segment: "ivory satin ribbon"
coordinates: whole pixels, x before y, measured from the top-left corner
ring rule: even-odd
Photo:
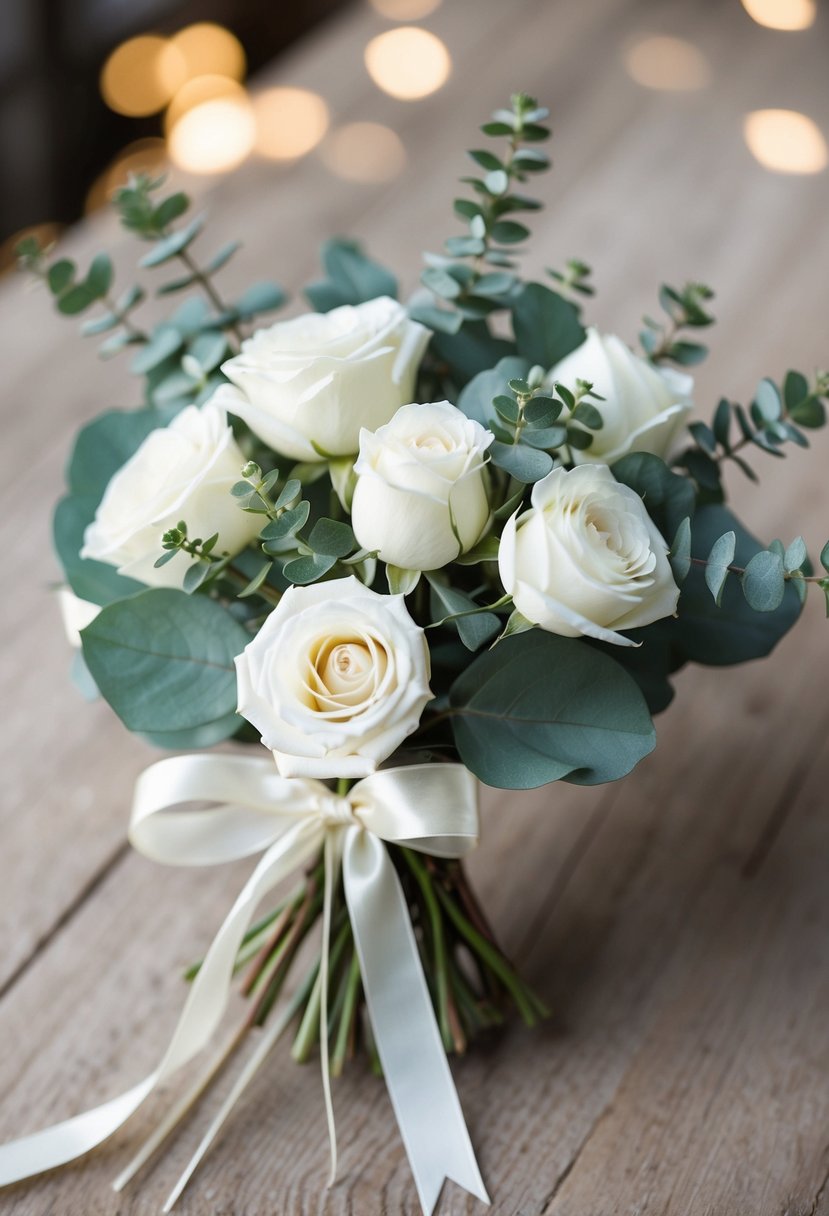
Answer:
[[[436,1022],[404,895],[384,842],[394,842],[437,857],[459,858],[478,842],[476,781],[463,766],[446,763],[385,769],[357,783],[341,798],[318,781],[279,777],[270,758],[206,754],[167,758],[147,768],[136,784],[129,839],[140,853],[163,864],[195,866],[216,864],[263,854],[215,937],[194,980],[169,1045],[156,1071],[125,1093],[81,1115],[0,1147],[0,1185],[10,1184],[75,1159],[110,1137],[157,1087],[204,1048],[218,1026],[227,1005],[237,953],[261,899],[324,846],[326,861],[322,987],[327,988],[327,953],[334,863],[341,854],[345,891],[370,1019],[392,1104],[410,1162],[423,1211],[430,1216],[447,1177],[488,1203]],[[328,1126],[333,1130],[326,1050],[322,1050]],[[217,804],[210,810],[180,810],[183,803],[207,801]],[[327,1000],[322,1000],[322,1031],[327,1025]]]

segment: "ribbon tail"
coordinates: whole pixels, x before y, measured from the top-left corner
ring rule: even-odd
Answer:
[[[438,1029],[406,902],[393,864],[381,839],[355,827],[346,832],[343,870],[345,890],[369,1014],[391,1101],[411,1166],[423,1212],[431,1216],[447,1177],[486,1203],[490,1202],[479,1170]]]
[[[333,831],[327,830],[324,843],[324,894],[320,973],[320,1052],[323,1092],[330,1148],[329,1189],[335,1182],[337,1169],[337,1140],[330,1075],[329,1042],[329,998],[330,946],[334,880],[337,855],[336,841]]]
[[[293,825],[265,853],[215,937],[193,983],[169,1045],[156,1071],[125,1093],[89,1111],[25,1137],[0,1146],[0,1186],[11,1184],[79,1158],[109,1138],[137,1109],[149,1093],[203,1049],[218,1026],[229,997],[236,954],[259,900],[314,851],[320,842],[320,828],[317,822],[306,820]]]

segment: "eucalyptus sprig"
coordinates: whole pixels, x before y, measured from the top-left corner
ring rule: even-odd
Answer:
[[[708,349],[703,343],[689,341],[679,336],[684,330],[704,328],[714,323],[714,318],[707,310],[707,305],[714,296],[712,289],[704,284],[692,282],[679,289],[662,284],[659,293],[659,302],[668,318],[665,324],[646,315],[643,319],[645,327],[640,333],[640,342],[645,353],[653,363],[673,362],[682,366],[691,366],[699,363],[707,357]]]
[[[132,314],[145,298],[145,291],[136,283],[113,298],[114,269],[110,256],[103,252],[96,254],[85,274],[81,275],[75,262],[68,258],[49,259],[50,248],[42,248],[35,237],[29,235],[17,244],[16,251],[20,268],[45,285],[53,296],[57,310],[65,316],[74,316],[97,304],[103,305],[104,311],[83,324],[81,332],[86,336],[95,336],[113,330],[98,350],[102,358],[110,357],[127,346],[147,343],[150,337],[133,319]]]
[[[148,298],[144,286],[136,282],[117,295],[113,294],[114,268],[107,253],[97,253],[84,274],[70,258],[50,259],[51,249],[43,249],[33,236],[25,237],[16,247],[20,268],[47,286],[60,313],[74,317],[97,304],[103,310],[83,323],[82,332],[88,336],[107,335],[98,352],[104,359],[133,346],[139,346],[129,370],[146,378],[147,404],[173,412],[190,403],[201,404],[224,379],[218,369],[223,360],[235,352],[244,336],[243,326],[257,316],[280,308],[287,296],[281,287],[270,280],[253,284],[236,300],[228,304],[214,279],[240,246],[238,240],[225,245],[204,264],[197,262],[191,247],[205,225],[203,215],[176,226],[189,210],[192,202],[184,192],[158,195],[166,178],[135,174],[113,195],[113,204],[125,229],[143,242],[152,242],[152,248],[138,261],[139,268],[146,271],[179,260],[187,273],[162,284],[155,293],[160,297],[197,288],[202,296],[189,295],[171,315],[148,331],[136,322],[133,313]]]
[[[414,314],[430,326],[447,333],[457,333],[464,321],[482,320],[498,309],[509,308],[520,283],[514,271],[513,248],[531,236],[528,226],[508,216],[541,209],[542,203],[512,189],[515,184],[523,184],[531,174],[548,170],[551,161],[545,152],[531,145],[547,140],[552,132],[543,124],[550,112],[524,93],[512,96],[510,109],[497,110],[481,129],[485,135],[508,141],[502,154],[486,148],[471,149],[468,155],[485,173],[460,179],[476,193],[477,199],[455,198],[454,212],[468,224],[468,234],[449,237],[445,243],[445,255],[426,255],[429,263],[420,276],[422,282],[442,303],[451,305],[451,310],[431,305],[418,306]]]
[[[528,372],[527,379],[511,378],[507,386],[511,395],[499,394],[492,399],[492,408],[496,417],[490,424],[496,438],[489,448],[493,465],[507,472],[514,481],[527,484],[539,480],[553,469],[555,455],[570,457],[563,449],[586,450],[592,444],[593,432],[602,429],[603,418],[593,402],[602,400],[588,381],[577,380],[573,389],[557,382],[551,387],[545,385],[543,368],[537,367]]]
[[[595,289],[590,280],[592,276],[592,268],[586,263],[579,259],[568,259],[563,272],[548,267],[547,272],[558,285],[558,290],[563,294],[571,298],[578,296],[592,297],[595,293]]]
[[[811,384],[801,372],[789,370],[780,386],[768,376],[761,381],[748,409],[725,398],[719,400],[710,425],[697,420],[688,427],[696,445],[681,454],[674,464],[686,469],[704,492],[715,497],[722,497],[722,467],[731,461],[752,481],[758,481],[757,474],[741,453],[751,445],[774,457],[783,458],[787,442],[806,449],[811,445],[803,429],[815,430],[826,426],[829,391],[829,372],[818,372]],[[738,435],[734,436],[735,423]]]
[[[806,544],[800,535],[787,546],[777,539],[767,547],[759,549],[744,566],[734,562],[737,540],[735,532],[730,530],[716,538],[706,558],[691,556],[692,526],[690,519],[686,518],[680,525],[670,550],[672,568],[678,584],[684,582],[692,566],[704,570],[705,582],[717,607],[721,605],[724,591],[730,576],[737,577],[746,601],[756,612],[775,612],[782,603],[787,584],[793,585],[801,602],[805,601],[809,585],[814,584],[824,592],[829,617],[829,542],[823,547],[819,559],[825,573],[817,575],[812,574]]]

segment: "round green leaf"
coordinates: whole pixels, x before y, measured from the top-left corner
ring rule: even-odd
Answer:
[[[455,682],[449,694],[455,738],[461,761],[486,784],[502,788],[533,788],[561,778],[579,784],[594,784],[614,780],[628,773],[655,745],[655,731],[643,696],[635,681],[615,660],[579,640],[559,637],[536,629],[507,638],[478,657]]]
[[[91,674],[103,696],[130,730],[153,735],[194,730],[225,718],[229,728],[236,705],[236,679],[233,658],[242,651],[250,638],[246,630],[217,601],[167,588],[152,588],[106,607],[82,633],[83,654]]]
[[[519,353],[533,364],[538,364],[546,368],[550,368],[582,344],[586,337],[575,307],[560,295],[541,284],[528,283],[513,304],[513,324]]]

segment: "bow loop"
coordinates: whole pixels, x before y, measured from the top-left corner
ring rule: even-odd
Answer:
[[[383,769],[360,781],[351,789],[349,796],[363,825],[372,833],[388,843],[401,844],[438,857],[455,858],[463,856],[478,843],[477,783],[471,773],[459,764],[429,764]]]

